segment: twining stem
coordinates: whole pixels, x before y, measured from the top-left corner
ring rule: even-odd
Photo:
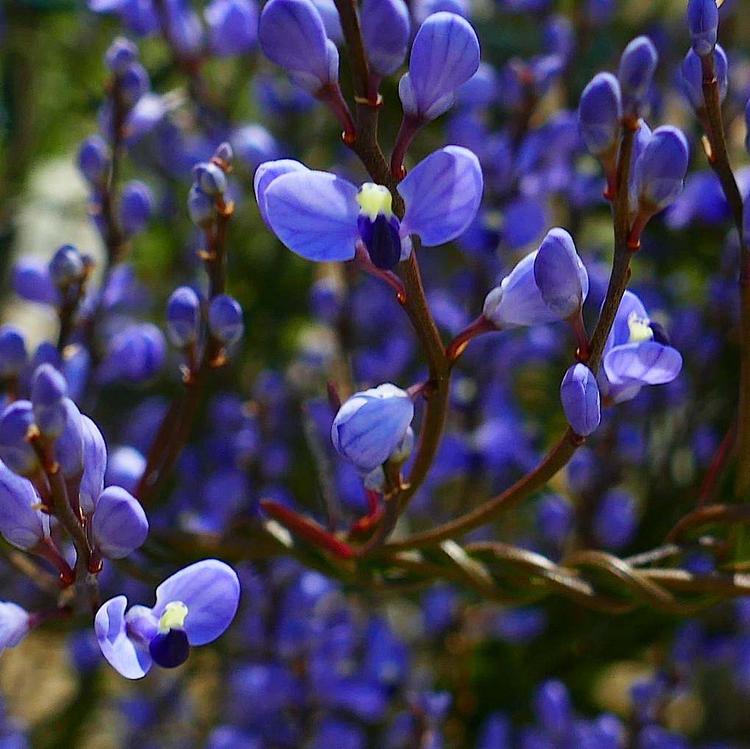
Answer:
[[[735,481],[735,494],[738,499],[746,500],[750,487],[750,247],[744,236],[743,199],[735,178],[729,159],[722,115],[719,85],[716,75],[714,52],[701,57],[703,78],[702,83],[704,105],[698,113],[710,145],[710,153],[707,153],[709,163],[719,180],[725,197],[730,208],[739,237],[740,253],[739,283],[740,303],[740,376],[737,418],[737,467]]]
[[[437,452],[447,415],[450,377],[450,364],[441,338],[427,303],[417,258],[420,242],[413,236],[413,250],[408,260],[398,267],[406,292],[404,307],[422,347],[429,366],[430,387],[415,457],[407,483],[392,497],[388,499],[383,518],[370,541],[362,548],[361,553],[365,554],[382,544],[393,529],[399,516],[424,480]],[[353,68],[356,104],[356,138],[348,145],[358,156],[374,181],[389,188],[392,195],[394,213],[401,219],[404,214],[404,203],[397,189],[397,183],[378,143],[378,109],[369,99],[369,70],[356,8],[353,0],[335,0]]]
[[[462,516],[430,530],[413,535],[397,543],[388,543],[387,550],[410,549],[432,545],[449,538],[454,538],[489,522],[541,488],[568,463],[583,439],[567,429],[537,466],[508,489]],[[634,137],[639,123],[624,121],[616,183],[616,192],[613,207],[614,241],[614,259],[606,296],[598,321],[590,342],[587,365],[595,374],[598,370],[605,344],[610,332],[630,275],[629,265],[632,254],[628,247],[629,223],[628,184]]]

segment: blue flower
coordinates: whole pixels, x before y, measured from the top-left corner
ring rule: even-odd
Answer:
[[[391,384],[383,384],[376,388],[356,393],[341,406],[332,424],[331,437],[335,449],[345,458],[351,462],[363,473],[369,473],[386,462],[395,450],[400,447],[414,415],[414,407],[412,399],[407,392]]]
[[[710,54],[716,45],[717,39],[719,19],[719,11],[715,0],[689,0],[686,15],[692,43],[692,48],[697,55],[704,56]]]
[[[191,288],[187,286],[176,288],[167,302],[166,319],[167,334],[171,342],[179,348],[185,348],[196,341],[200,332],[201,314],[201,302],[197,293]]]
[[[694,50],[690,49],[684,58],[681,68],[683,88],[693,108],[699,110],[705,106],[703,91],[703,73],[701,60]],[[718,83],[720,102],[724,100],[728,91],[728,62],[726,54],[721,46],[716,44],[714,54],[715,67],[714,71]]]
[[[651,322],[641,301],[634,293],[626,290],[617,313],[613,327],[606,344],[598,379],[602,396],[611,403],[619,403],[634,398],[644,385],[664,384],[676,379],[682,367],[682,358],[679,352],[670,345],[660,325]]]
[[[616,147],[622,114],[622,103],[619,83],[615,77],[608,73],[598,73],[587,85],[581,95],[578,112],[579,130],[588,150],[595,155],[603,154]]]
[[[403,63],[408,45],[410,34],[409,10],[404,0],[364,0],[361,11],[363,39],[371,69],[380,76],[392,75]]]
[[[527,326],[547,323],[569,317],[577,312],[588,294],[588,274],[576,252],[572,237],[563,229],[555,228],[548,233],[538,249],[524,257],[504,280],[487,295],[484,303],[483,316],[499,329]],[[542,281],[543,295],[537,280]]]
[[[623,98],[623,109],[626,114],[633,116],[639,116],[643,107],[658,61],[658,53],[652,41],[647,36],[639,36],[631,41],[626,47],[622,54],[618,72],[618,76]]]
[[[642,209],[649,213],[654,213],[666,207],[678,197],[682,190],[688,165],[689,155],[687,140],[680,130],[671,126],[662,126],[653,131],[633,163],[633,171],[631,188]]]
[[[297,162],[287,161],[263,163],[255,173],[255,192],[261,214],[282,242],[290,249],[306,259],[318,261],[344,261],[354,259],[358,245],[365,247],[373,263],[380,268],[390,269],[411,253],[410,233],[418,235],[426,247],[443,244],[461,235],[475,217],[482,195],[483,183],[480,165],[475,155],[463,147],[447,146],[433,153],[418,164],[397,187],[407,207],[401,222],[392,212],[392,196],[386,187],[367,182],[358,189],[348,181],[326,172],[312,171]]]
[[[120,559],[125,557],[144,543],[148,534],[149,525],[144,510],[138,501],[127,491],[121,487],[111,486],[100,493],[91,522],[92,537],[95,547],[105,556],[112,559]]]
[[[240,55],[250,51],[255,46],[257,39],[258,17],[258,9],[254,0],[213,0],[210,4],[205,7],[204,14],[209,31],[209,37],[211,48],[217,56],[222,56]]]
[[[0,462],[0,533],[7,542],[21,549],[33,549],[49,537],[49,520],[39,509],[40,498],[29,480],[15,474],[4,463]]]
[[[212,299],[208,311],[208,320],[209,328],[213,336],[226,346],[232,345],[241,338],[244,330],[243,315],[241,306],[233,297],[221,293]]]
[[[236,573],[226,564],[214,559],[201,561],[184,568],[165,580],[156,588],[156,604],[151,608],[137,604],[126,611],[128,602],[123,594],[104,603],[96,614],[94,626],[99,645],[105,658],[120,674],[130,679],[143,678],[154,664],[167,668],[177,667],[186,661],[191,647],[210,643],[223,634],[234,618],[239,602],[240,586]]]
[[[284,69],[296,84],[313,94],[318,95],[322,89],[331,86],[338,86],[338,71],[339,57],[335,44],[327,38],[324,23],[318,10],[311,0],[270,0],[261,11],[258,33],[261,48],[269,59]]]
[[[50,364],[42,364],[34,373],[32,384],[31,399],[35,422],[41,433],[47,437],[55,438],[61,434],[64,428],[66,415],[63,403],[64,399],[67,395],[67,383],[64,376],[54,367]]]
[[[480,62],[480,47],[476,34],[470,23],[460,16],[453,13],[439,12],[428,16],[417,32],[412,47],[408,72],[399,81],[399,94],[405,114],[415,120],[423,122],[435,119],[453,105],[456,91],[462,84],[466,83],[477,70]]]
[[[16,327],[9,325],[2,325],[0,328],[0,378],[6,379],[15,378],[20,374],[27,362],[28,356],[24,337]]]
[[[0,655],[7,648],[12,648],[19,644],[29,631],[31,626],[31,617],[28,611],[13,602],[0,601]]]
[[[587,436],[594,432],[599,425],[601,417],[599,389],[597,385],[596,378],[589,368],[579,362],[568,369],[562,381],[560,389],[560,395],[565,416],[576,435]]]

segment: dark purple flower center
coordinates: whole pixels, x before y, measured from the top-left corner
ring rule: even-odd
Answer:
[[[358,218],[358,227],[360,235],[374,265],[383,270],[390,270],[396,266],[400,259],[401,253],[401,240],[399,234],[399,221],[395,216],[387,217],[382,214],[378,214],[373,221],[369,216],[360,214]]]
[[[149,644],[149,652],[154,662],[165,668],[174,668],[184,663],[189,656],[190,648],[186,632],[182,629],[169,629],[166,633],[159,632],[152,638]]]
[[[653,340],[656,342],[666,346],[671,346],[670,341],[668,336],[665,330],[662,325],[656,322],[650,322],[649,325],[653,333]]]

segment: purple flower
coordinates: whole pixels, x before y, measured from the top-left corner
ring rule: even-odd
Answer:
[[[36,452],[26,438],[34,423],[33,411],[31,402],[27,400],[17,400],[5,409],[0,417],[0,459],[12,472],[24,476],[32,475],[39,469],[39,462]]]
[[[258,27],[258,8],[254,0],[214,0],[204,9],[204,16],[208,25],[210,45],[213,52],[219,56],[229,56],[245,54],[253,49],[257,41]]]
[[[579,130],[588,150],[594,155],[603,154],[616,147],[622,114],[622,105],[619,81],[610,73],[598,73],[587,85],[581,95],[578,112]]]
[[[157,326],[149,323],[130,324],[111,339],[105,359],[101,366],[100,376],[104,382],[120,379],[135,383],[146,381],[154,377],[163,365],[166,353],[166,347],[163,335]]]
[[[103,185],[109,175],[110,159],[109,147],[102,137],[94,134],[82,142],[78,154],[78,167],[85,178],[91,185],[99,187]]]
[[[17,475],[5,464],[0,461],[0,533],[7,542],[21,549],[32,549],[49,536],[49,520],[38,508],[40,499],[31,482],[27,479]]]
[[[85,264],[84,259],[80,252],[73,245],[67,244],[58,248],[49,263],[49,272],[52,282],[59,288],[63,288],[73,283],[77,283],[82,279],[85,269]]]
[[[239,160],[245,163],[250,169],[254,170],[263,162],[275,159],[280,155],[282,149],[272,134],[264,126],[257,124],[247,124],[235,130],[231,136],[232,146]]]
[[[597,385],[596,378],[589,368],[579,362],[568,369],[562,381],[560,389],[560,395],[566,418],[574,432],[581,436],[588,436],[598,427],[601,418],[599,389]]]
[[[443,113],[453,105],[456,90],[471,78],[477,70],[480,62],[480,47],[476,34],[470,23],[460,16],[453,13],[440,12],[429,15],[417,32],[412,47],[408,72],[399,81],[399,93],[405,114],[414,119],[422,122],[434,119]]]
[[[124,558],[144,543],[148,534],[149,526],[145,513],[139,502],[125,489],[115,486],[110,486],[102,491],[98,498],[91,522],[91,526],[95,547],[106,557],[114,559]]]
[[[680,130],[671,126],[663,126],[654,130],[638,157],[634,160],[632,189],[642,208],[651,213],[656,212],[666,207],[676,199],[682,190],[689,160],[689,152],[686,138]]]
[[[691,49],[684,58],[681,68],[683,89],[693,108],[697,110],[703,108],[705,104],[703,92],[703,75],[701,58]],[[715,73],[719,88],[719,94],[721,103],[725,99],[728,89],[728,62],[726,54],[721,46],[717,44],[714,51]]]
[[[658,53],[652,41],[647,36],[639,36],[631,41],[624,50],[621,59],[618,74],[623,100],[623,109],[625,113],[634,116],[639,116],[651,83],[658,61]]]
[[[189,655],[190,647],[204,645],[217,639],[231,624],[238,607],[240,591],[239,581],[235,572],[227,565],[217,560],[212,559],[195,563],[181,570],[165,580],[156,588],[156,604],[151,608],[139,605],[127,609],[127,598],[122,595],[111,599],[102,605],[95,617],[94,627],[103,655],[118,672],[129,679],[143,678],[154,664],[168,668],[183,664]]]
[[[356,393],[341,406],[332,424],[331,437],[335,449],[345,458],[354,464],[361,473],[368,473],[385,463],[404,438],[414,415],[413,401],[407,392],[391,384],[383,384],[376,388]]]
[[[69,398],[65,398],[62,403],[65,410],[65,422],[62,432],[55,442],[55,456],[60,466],[60,470],[65,478],[80,477],[84,467],[84,433],[83,418],[76,404]]]
[[[682,368],[682,358],[679,352],[671,347],[661,326],[651,322],[641,301],[634,293],[626,290],[617,313],[613,327],[606,344],[598,379],[602,395],[608,402],[617,403],[633,399],[644,385],[665,384],[675,379]]]
[[[374,264],[381,268],[391,269],[411,252],[410,233],[420,236],[424,245],[433,246],[451,241],[464,232],[475,216],[481,199],[483,183],[479,162],[472,152],[460,147],[448,146],[433,153],[417,165],[397,187],[406,205],[405,216],[400,222],[392,212],[390,191],[380,185],[366,183],[358,190],[353,184],[330,173],[313,171],[296,162],[271,162],[260,166],[255,175],[255,192],[261,214],[282,242],[290,249],[306,259],[320,261],[342,261],[354,259],[358,243],[366,248]]]
[[[108,48],[105,54],[105,63],[110,71],[118,75],[122,74],[134,63],[138,60],[138,48],[133,42],[124,37],[116,37]]]
[[[50,276],[48,264],[35,258],[27,257],[21,257],[13,266],[12,283],[14,291],[20,296],[28,301],[52,305],[58,302],[60,295]]]
[[[94,511],[97,501],[104,487],[104,477],[107,466],[107,451],[104,439],[96,424],[87,415],[82,415],[83,459],[83,474],[81,478],[79,493],[80,506],[85,515],[89,515]]]
[[[710,54],[716,45],[717,39],[719,19],[719,11],[715,0],[689,0],[687,10],[687,21],[691,38],[692,48],[697,55],[704,56]]]
[[[123,228],[126,233],[131,236],[140,232],[145,228],[153,213],[154,207],[154,199],[149,186],[137,179],[129,182],[123,187],[120,206],[120,215]]]
[[[25,340],[20,332],[16,327],[9,325],[2,325],[0,328],[0,378],[4,379],[9,378],[17,378],[26,364],[28,359]]]
[[[335,44],[327,38],[324,24],[319,12],[311,0],[271,0],[264,7],[261,13],[258,32],[260,46],[268,58],[285,70],[296,84],[313,94],[317,94],[326,86],[338,86],[338,71],[339,57]]]
[[[170,297],[167,304],[166,317],[167,334],[172,344],[179,348],[184,348],[194,343],[197,339],[200,331],[201,315],[201,302],[197,293],[187,285],[176,289]]]
[[[403,64],[410,37],[410,23],[408,9],[404,0],[363,0],[361,13],[362,19],[361,23],[363,39],[371,69],[379,76],[387,76],[392,74]]]
[[[588,293],[588,274],[576,252],[572,238],[565,230],[557,228],[549,232],[538,249],[522,259],[502,282],[487,295],[482,314],[499,329],[527,326],[547,323],[568,317],[582,304]],[[541,280],[544,291],[544,297],[536,279]],[[537,268],[537,261],[541,253],[541,259]]]
[[[573,717],[570,696],[564,684],[558,680],[549,680],[544,682],[537,688],[534,698],[534,706],[536,715],[539,722],[551,736],[561,738],[572,724]]]
[[[63,403],[64,399],[67,395],[67,383],[64,376],[54,367],[50,364],[42,364],[34,373],[31,392],[31,399],[35,423],[44,437],[57,438],[64,429],[66,415]]]
[[[212,299],[208,311],[208,322],[210,333],[225,346],[230,346],[241,338],[244,330],[243,315],[241,306],[233,297],[221,293]]]
[[[7,648],[12,648],[19,644],[29,631],[31,623],[31,617],[28,611],[13,602],[0,601],[0,655]]]

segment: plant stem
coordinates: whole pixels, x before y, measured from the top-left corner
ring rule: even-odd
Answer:
[[[715,57],[712,53],[701,57],[703,77],[702,84],[704,100],[704,106],[698,114],[706,132],[711,151],[707,154],[709,163],[721,183],[723,192],[731,211],[738,234],[740,249],[739,276],[740,312],[740,375],[737,420],[737,468],[735,480],[735,496],[741,500],[746,499],[750,488],[750,249],[744,235],[744,203],[729,160],[722,115],[719,85],[715,71]]]

